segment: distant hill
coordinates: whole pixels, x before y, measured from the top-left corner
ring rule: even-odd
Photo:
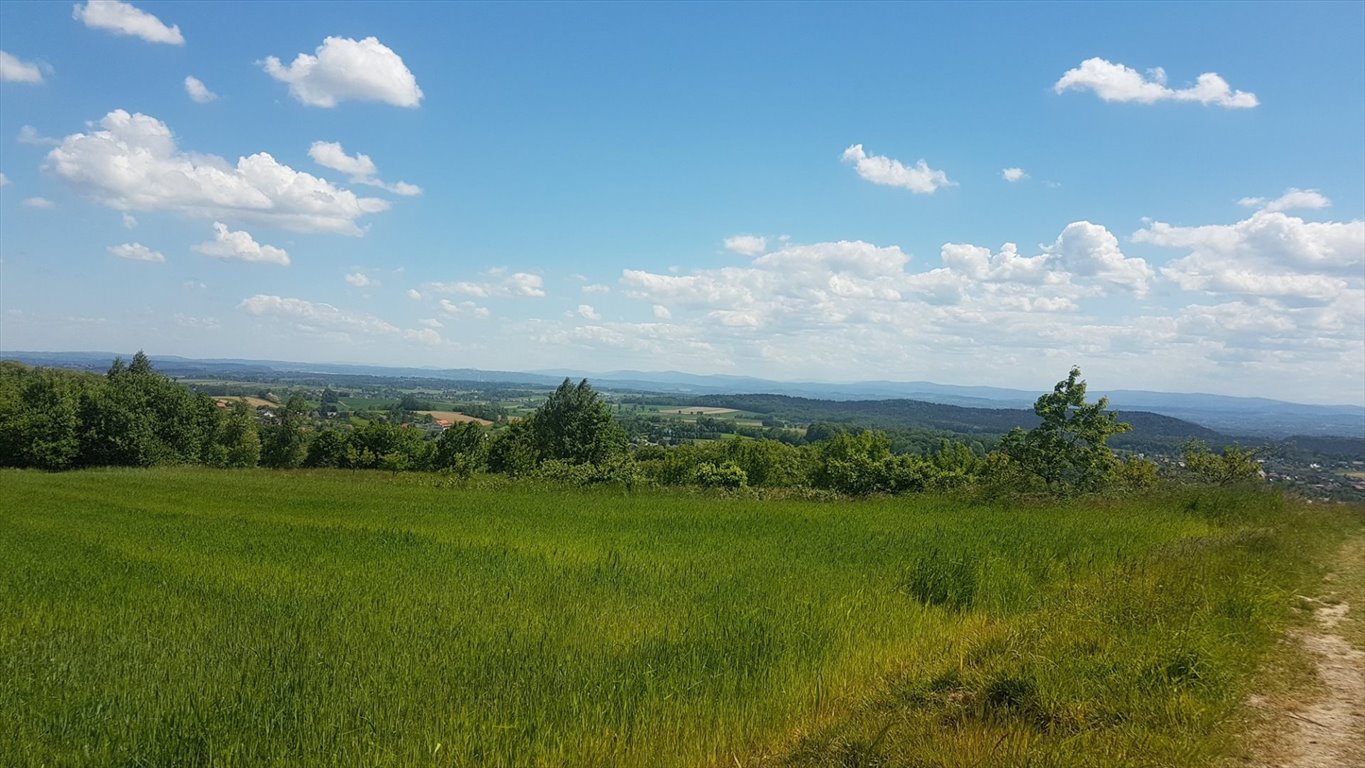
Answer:
[[[362,376],[392,379],[416,379],[430,381],[462,381],[486,383],[528,384],[555,386],[564,378],[541,374],[473,369],[448,369],[405,367],[391,367],[342,363],[304,363],[284,361],[233,359],[197,359],[174,356],[148,355],[156,369],[166,375],[179,378],[205,378],[217,376],[240,378],[253,375],[291,373],[301,374],[314,373],[332,376]],[[99,371],[106,371],[116,355],[128,360],[132,354],[105,352],[52,352],[0,351],[0,359],[13,359],[27,364]]]
[[[896,428],[928,428],[981,437],[992,437],[1001,435],[1016,427],[1030,430],[1041,421],[1031,410],[998,408],[974,408],[906,399],[860,400],[837,401],[768,394],[743,394],[739,395],[707,395],[694,398],[689,402],[698,406],[728,408],[765,414],[793,423],[809,423],[817,421],[841,422],[865,427]],[[1226,435],[1194,423],[1151,412],[1120,410],[1119,417],[1133,427],[1131,432],[1116,436],[1111,442],[1116,446],[1140,449],[1144,446],[1169,448],[1190,439],[1198,439],[1213,444],[1221,444],[1230,440]]]
[[[579,370],[538,371],[551,376],[586,377],[604,385],[699,395],[762,392],[826,400],[871,400],[904,399],[968,407],[996,409],[1030,409],[1041,392],[996,387],[948,385],[922,381],[903,382],[869,381],[847,383],[787,382],[723,375],[706,376],[674,372],[650,373],[627,370],[594,375]],[[1365,405],[1325,405],[1303,404],[1262,398],[1120,389],[1107,391],[1091,388],[1091,397],[1108,396],[1112,408],[1128,411],[1146,411],[1185,420],[1227,434],[1285,438],[1291,435],[1326,435],[1365,437]]]
[[[1341,436],[1365,439],[1365,408],[1345,405],[1316,405],[1292,403],[1263,398],[1230,397],[1204,394],[1182,394],[1127,390],[1116,390],[1108,393],[1096,392],[1096,396],[1107,394],[1112,405],[1117,408],[1153,411],[1202,424],[1226,433],[1283,438],[1296,435]]]
[[[337,376],[356,376],[423,381],[498,383],[553,387],[565,377],[590,379],[599,389],[670,393],[689,396],[730,395],[759,392],[830,401],[876,401],[905,400],[990,410],[1028,410],[1040,392],[995,387],[947,385],[930,382],[867,381],[847,383],[773,381],[751,377],[660,372],[622,371],[599,373],[565,369],[519,372],[456,368],[450,369],[233,359],[199,360],[181,357],[153,355],[152,360],[159,370],[176,377],[218,377],[237,378],[290,372]],[[1118,389],[1109,391],[1091,389],[1091,397],[1109,396],[1111,407],[1127,413],[1148,412],[1199,425],[1217,433],[1276,438],[1326,436],[1365,438],[1365,405],[1311,405],[1260,398]],[[32,364],[104,371],[115,354],[108,352],[0,352],[0,356]]]

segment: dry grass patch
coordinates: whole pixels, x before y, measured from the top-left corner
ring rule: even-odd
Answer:
[[[486,427],[494,422],[488,420],[476,417],[457,411],[439,411],[429,410],[427,411],[417,411],[417,413],[430,415],[435,419],[443,419],[453,423],[474,422]]]
[[[218,402],[228,404],[234,401],[244,401],[250,408],[271,407],[279,407],[280,404],[259,397],[251,396],[225,396],[214,398]]]

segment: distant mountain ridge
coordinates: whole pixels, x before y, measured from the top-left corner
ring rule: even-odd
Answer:
[[[763,393],[836,400],[869,400],[906,399],[976,408],[1031,408],[1041,392],[986,386],[947,385],[921,381],[908,382],[870,381],[848,383],[782,382],[738,376],[621,371],[595,375],[580,371],[558,370],[537,372],[556,377],[587,378],[620,386],[695,394],[730,394]],[[1147,411],[1188,421],[1228,434],[1280,437],[1295,435],[1332,435],[1365,438],[1365,406],[1303,404],[1264,398],[1242,397],[1196,393],[1175,393],[1124,389],[1106,390],[1091,388],[1091,398],[1108,396],[1112,408],[1126,412]]]
[[[566,378],[586,378],[603,388],[696,395],[771,394],[825,400],[855,401],[903,399],[973,408],[1002,409],[1029,409],[1041,392],[986,386],[943,385],[930,382],[865,381],[848,383],[784,382],[752,377],[624,370],[602,373],[565,369],[520,372],[457,368],[448,369],[237,359],[197,359],[174,356],[151,356],[156,367],[172,376],[295,372],[551,386]],[[1190,393],[1174,393],[1123,389],[1109,390],[1091,389],[1092,397],[1109,396],[1111,408],[1127,413],[1145,411],[1182,420],[1227,434],[1279,437],[1297,435],[1365,437],[1365,406],[1303,404],[1269,399]],[[15,359],[31,364],[104,370],[115,355],[108,352],[46,352],[0,351],[0,358]]]
[[[806,423],[821,421],[843,422],[867,427],[890,428],[927,428],[960,434],[994,437],[1016,428],[1031,429],[1042,421],[1031,409],[970,407],[906,399],[832,401],[772,394],[741,394],[737,395],[704,395],[693,399],[698,406],[721,407],[772,415],[791,422]],[[1116,410],[1119,419],[1131,425],[1133,431],[1114,436],[1113,445],[1124,447],[1161,445],[1167,449],[1192,438],[1216,444],[1227,442],[1228,436],[1194,423],[1160,414],[1126,410]]]

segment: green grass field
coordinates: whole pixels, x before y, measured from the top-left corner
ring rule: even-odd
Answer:
[[[1303,506],[1266,494],[1188,490],[1152,499],[980,504],[934,496],[826,503],[672,494],[568,491],[482,480],[460,488],[431,475],[159,469],[67,473],[0,472],[0,765],[902,766],[1204,765],[1230,750],[1260,660],[1289,620],[1289,599],[1347,539],[1362,533],[1361,508]]]

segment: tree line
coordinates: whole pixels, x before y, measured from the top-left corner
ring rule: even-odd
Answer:
[[[193,393],[156,371],[141,351],[127,365],[117,358],[105,375],[0,362],[0,466],[61,470],[89,467],[201,464],[219,467],[321,468],[443,472],[461,476],[488,471],[582,485],[600,483],[821,489],[851,495],[915,492],[983,485],[1052,493],[1087,492],[1117,485],[1137,487],[1156,481],[1157,465],[1139,458],[1120,459],[1107,445],[1110,437],[1128,430],[1103,400],[1085,403],[1086,386],[1077,368],[1034,404],[1039,426],[1009,431],[988,454],[980,445],[945,439],[916,450],[901,450],[885,432],[825,424],[810,425],[805,443],[764,438],[700,441],[671,446],[633,446],[611,408],[587,382],[564,381],[534,413],[494,432],[472,422],[453,425],[434,439],[417,429],[377,420],[352,427],[312,418],[310,405],[296,394],[263,417],[239,399],[225,407],[209,396]],[[1187,465],[1221,483],[1254,475],[1256,466],[1245,451],[1219,454],[1192,447]]]

